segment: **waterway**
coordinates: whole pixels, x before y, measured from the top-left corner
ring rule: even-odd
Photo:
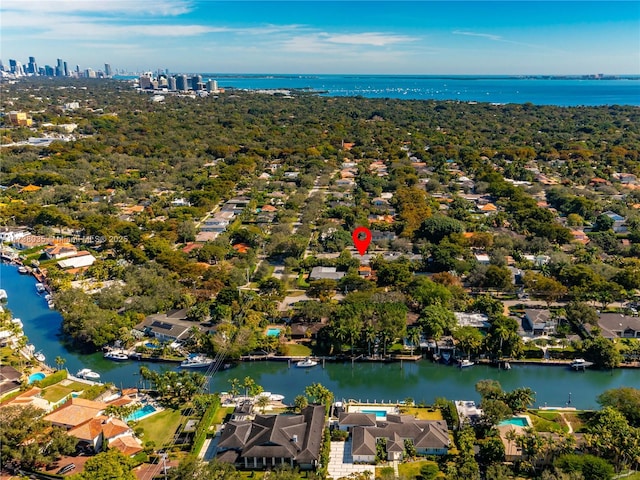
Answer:
[[[319,382],[334,392],[338,399],[353,399],[365,401],[394,401],[412,397],[416,402],[431,403],[436,397],[479,400],[474,388],[477,381],[490,378],[498,380],[506,390],[527,386],[536,391],[536,406],[564,406],[571,400],[571,406],[582,409],[597,408],[596,397],[606,389],[628,386],[640,388],[640,369],[619,369],[612,371],[598,371],[574,372],[567,367],[524,365],[513,365],[511,370],[505,371],[481,365],[463,369],[422,361],[387,364],[369,363],[328,363],[307,369],[290,367],[287,362],[246,362],[227,370],[215,373],[211,378],[209,388],[213,393],[229,389],[229,379],[250,376],[267,391],[285,395],[285,402],[292,402],[295,396],[303,393],[305,387],[315,382]],[[45,354],[47,363],[55,367],[55,359],[58,355],[66,360],[65,366],[72,374],[81,368],[89,368],[100,373],[103,381],[111,382],[120,387],[136,386],[140,384],[139,370],[141,362],[129,361],[120,363],[105,360],[100,353],[87,355],[69,350],[64,344],[60,335],[61,315],[47,307],[46,301],[35,292],[35,280],[32,276],[20,275],[15,267],[0,263],[0,287],[8,292],[8,308],[23,322],[25,334],[34,345]],[[147,363],[148,367],[158,371],[177,367],[170,364]]]

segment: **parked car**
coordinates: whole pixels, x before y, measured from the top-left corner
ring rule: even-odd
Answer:
[[[65,474],[76,468],[76,465],[72,463],[70,464],[68,464],[59,469],[56,473],[59,474]]]

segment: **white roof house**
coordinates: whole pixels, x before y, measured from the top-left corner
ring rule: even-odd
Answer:
[[[90,254],[86,254],[73,257],[67,258],[56,263],[63,269],[72,268],[81,268],[90,266],[97,260],[94,256]]]

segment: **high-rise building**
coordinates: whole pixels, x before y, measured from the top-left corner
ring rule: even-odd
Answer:
[[[54,76],[55,74],[55,70],[52,66],[48,65],[45,65],[45,76]]]
[[[107,77],[111,77],[112,76],[112,72],[111,65],[106,63],[105,62],[104,68],[105,66],[105,74]]]
[[[57,65],[55,71],[56,72],[55,75],[59,77],[59,76],[63,76],[64,72],[64,68],[63,61],[62,59],[57,59]]]
[[[195,75],[191,77],[191,88],[194,90],[198,90],[199,88],[199,84],[203,83],[202,82],[202,76],[200,75]]]
[[[67,77],[69,76],[69,72],[68,65],[66,61],[64,61],[63,64],[63,68],[64,76]]]
[[[176,78],[172,76],[168,78],[168,88],[170,91],[174,91],[177,89],[177,85]]]
[[[14,59],[9,59],[9,64],[10,72],[12,73],[16,73],[16,69],[17,61]]]
[[[176,89],[180,91],[187,91],[188,89],[188,83],[187,76],[185,75],[179,75],[177,76],[176,77]]]
[[[96,72],[90,68],[87,68],[85,71],[85,77],[88,78],[96,78]]]
[[[35,57],[31,56],[30,55],[27,69],[27,73],[34,74],[32,75],[37,75],[38,73],[38,69]]]
[[[217,81],[215,80],[211,80],[211,79],[207,81],[207,86],[206,88],[208,92],[218,92],[218,88]]]
[[[152,77],[149,75],[143,75],[139,77],[139,87],[142,89],[151,89],[153,88]]]

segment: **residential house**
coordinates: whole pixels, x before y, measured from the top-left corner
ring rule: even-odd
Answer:
[[[13,367],[6,365],[0,365],[0,396],[19,390],[21,386],[20,380],[22,375],[18,370]]]
[[[55,425],[66,429],[68,435],[75,437],[79,440],[80,446],[98,453],[108,444],[109,448],[116,448],[126,455],[130,456],[142,451],[141,442],[135,438],[133,430],[123,421],[115,418],[103,415],[103,411],[108,407],[107,403],[72,397],[64,404],[43,418]]]
[[[75,255],[64,259],[57,262],[58,266],[64,269],[81,269],[86,268],[92,265],[97,259],[87,251],[80,251]]]
[[[627,228],[625,224],[626,218],[612,211],[607,211],[603,213],[603,214],[609,217],[613,222],[612,228],[615,233],[623,233],[627,232]]]
[[[339,414],[338,429],[345,431],[351,431],[355,426],[368,427],[373,427],[377,426],[375,413],[349,412],[344,412],[344,411]]]
[[[253,421],[231,421],[225,425],[218,443],[217,461],[232,463],[241,468],[252,469],[273,468],[280,465],[288,465],[305,470],[314,469],[318,465],[324,427],[325,407],[321,405],[310,405],[303,409],[299,415],[257,415]]]
[[[310,281],[322,279],[327,279],[340,280],[345,274],[345,272],[338,272],[336,267],[326,267],[318,266],[314,267],[309,275],[308,280]]]
[[[198,323],[186,320],[187,316],[187,309],[172,310],[166,313],[149,315],[140,323],[133,328],[142,332],[151,337],[156,338],[161,341],[166,341],[170,342],[185,338],[189,335],[189,331],[194,327],[199,327]]]
[[[572,230],[571,233],[574,242],[583,244],[584,245],[588,244],[590,240],[584,231],[576,229],[577,230]]]
[[[615,313],[602,313],[599,317],[598,323],[602,336],[609,339],[624,338],[640,338],[640,317],[626,315]]]
[[[551,314],[549,310],[545,309],[525,309],[523,318],[524,322],[525,330],[531,331],[535,335],[547,335],[555,333],[557,322],[551,318]]]
[[[489,328],[490,324],[487,315],[478,313],[454,312],[457,322],[458,326],[462,327],[469,326],[477,328]]]
[[[4,229],[0,231],[0,243],[6,242],[11,243],[15,242],[21,238],[29,235],[29,231],[22,229],[9,229],[5,227]]]
[[[467,423],[473,424],[478,421],[482,417],[483,413],[482,409],[479,408],[474,401],[454,401],[459,419],[459,423],[460,427]]]
[[[412,440],[418,455],[446,455],[451,445],[449,434],[446,422],[442,420],[435,421],[419,420],[410,415],[404,415],[388,414],[385,421],[377,422],[375,426],[353,426],[351,430],[352,434],[352,454],[354,462],[375,463],[377,440],[384,437],[387,441],[386,446],[387,459],[391,461],[402,460],[404,452],[404,440]],[[369,422],[364,417],[362,421]]]
[[[495,427],[498,431],[501,440],[504,446],[505,454],[505,461],[510,462],[518,461],[524,459],[524,454],[521,447],[518,444],[514,438],[526,435],[526,429],[519,425],[506,424],[504,425],[499,425]]]

